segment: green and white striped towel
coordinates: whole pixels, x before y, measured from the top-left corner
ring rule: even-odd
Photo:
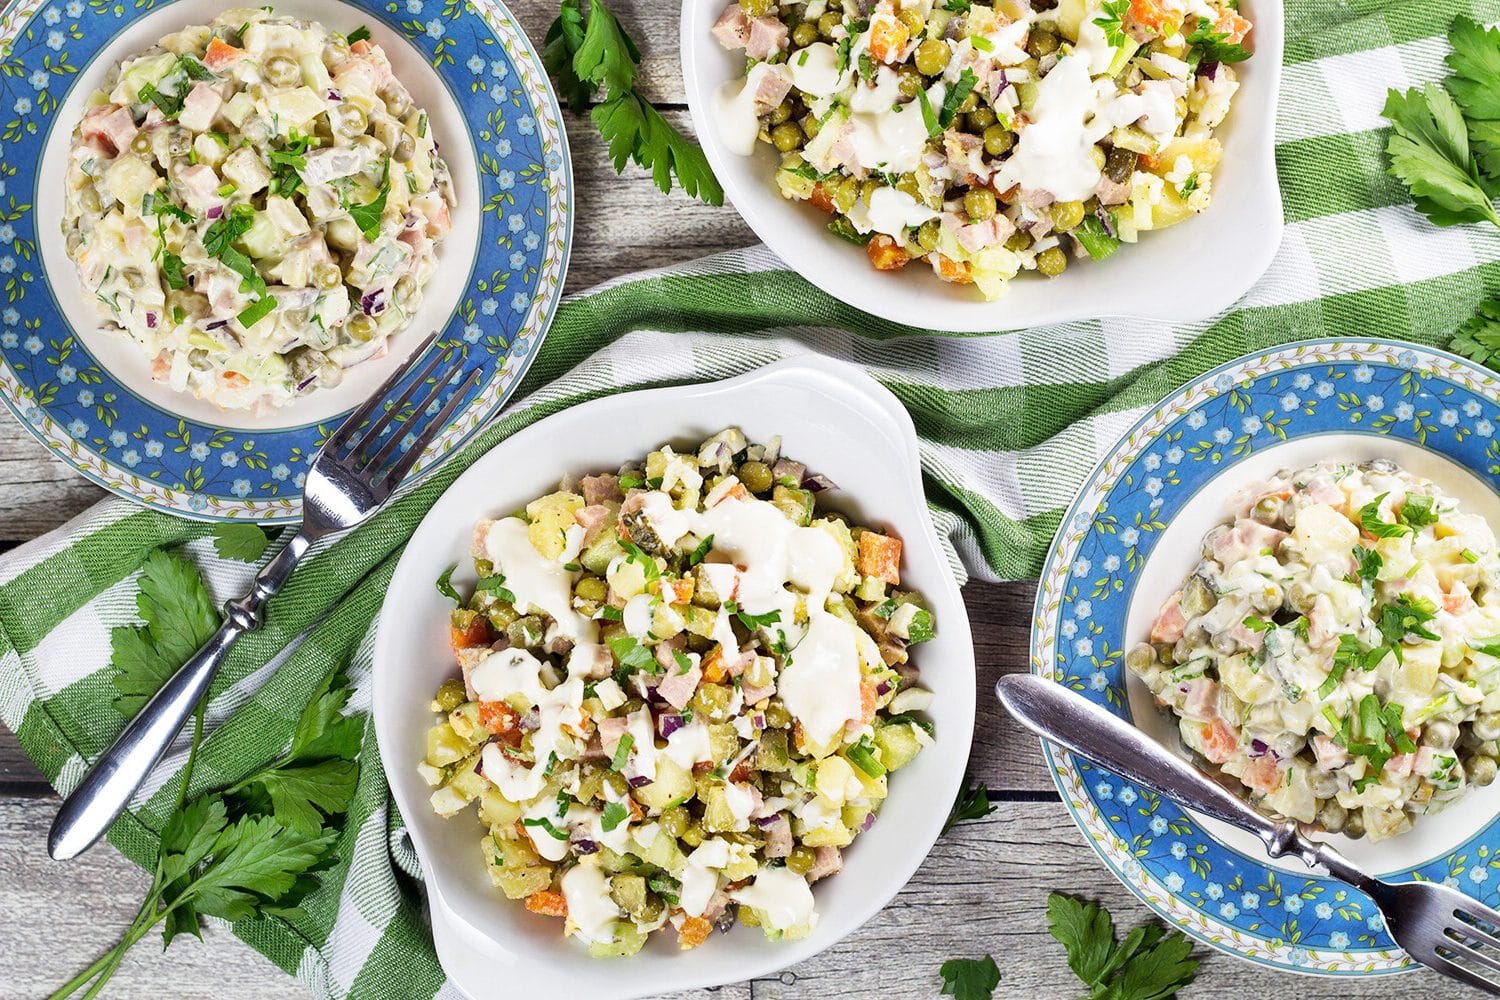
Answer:
[[[1166,328],[1151,322],[1106,320],[986,337],[931,336],[867,317],[814,291],[763,250],[748,250],[621,280],[568,299],[510,414],[366,527],[318,552],[272,605],[266,629],[241,641],[213,694],[193,792],[226,786],[281,751],[311,691],[332,667],[348,663],[358,688],[351,711],[367,707],[370,628],[401,545],[434,498],[483,451],[513,431],[575,402],[630,387],[721,378],[797,351],[819,351],[857,362],[897,392],[916,421],[935,520],[950,535],[969,572],[987,579],[1033,576],[1070,495],[1102,451],[1149,405],[1195,374],[1244,352],[1299,338],[1380,334],[1437,344],[1485,295],[1500,292],[1500,234],[1490,228],[1434,229],[1409,208],[1403,191],[1383,173],[1381,108],[1386,90],[1442,78],[1445,30],[1455,14],[1500,20],[1500,3],[1421,3],[1410,0],[1287,0],[1287,56],[1276,149],[1288,225],[1281,251],[1266,275],[1234,310],[1206,321]],[[107,663],[111,627],[135,621],[136,572],[150,549],[182,544],[222,599],[241,592],[254,568],[216,558],[205,527],[112,500],[0,560],[0,716],[55,786],[65,793],[120,729]],[[415,884],[398,873],[414,868],[375,753],[366,752],[358,792],[337,846],[339,861],[296,915],[235,923],[232,931],[323,996],[426,998],[453,994],[436,962]],[[149,864],[172,792],[162,790],[183,762],[186,746],[177,746],[109,838],[134,862]],[[276,654],[331,609],[295,651],[278,661]]]

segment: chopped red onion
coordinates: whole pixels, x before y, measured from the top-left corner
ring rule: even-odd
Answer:
[[[599,846],[595,841],[587,839],[580,839],[572,842],[571,846],[576,853],[581,856],[585,856],[594,854],[599,852]],[[873,813],[871,817],[873,820]]]
[[[882,696],[888,693],[891,687],[889,680],[885,681],[882,681],[877,687],[876,691],[878,696]]]
[[[640,788],[651,784],[654,780],[644,775],[635,775],[627,779],[628,785],[633,788]]]
[[[1198,74],[1216,80],[1220,64],[1218,61],[1205,61],[1199,67]]]
[[[229,321],[227,320],[218,320],[208,323],[205,328],[207,330],[217,330],[227,325]]]
[[[149,310],[146,314],[146,323],[148,327],[153,329],[156,327],[158,318],[156,313]]]
[[[876,814],[871,811],[866,817],[862,823],[861,828],[861,832],[867,832],[874,825],[876,818]]]
[[[217,219],[222,215],[223,209],[223,205],[213,205],[206,212],[206,218],[211,219],[209,220]]]
[[[337,102],[343,101],[339,90],[330,88],[326,93],[326,99],[330,101]]]
[[[815,474],[804,477],[802,485],[814,493],[837,489],[836,484],[827,477],[821,474]]]
[[[315,373],[305,377],[296,384],[296,391],[301,392],[317,381],[318,375]]]
[[[1257,738],[1252,738],[1249,756],[1253,758],[1262,757],[1271,752],[1269,745],[1263,741]]]
[[[539,713],[537,709],[533,708],[523,715],[518,722],[518,728],[524,732],[532,732],[539,728]]]
[[[363,313],[368,316],[376,316],[382,314],[389,305],[385,300],[385,290],[378,288],[363,295],[360,301],[360,306]]]
[[[780,813],[774,813],[769,815],[760,817],[756,819],[757,825],[762,828],[767,828],[776,824],[780,817]]]
[[[663,738],[669,738],[675,732],[683,727],[683,719],[681,715],[669,713],[659,715],[657,721],[660,734]]]

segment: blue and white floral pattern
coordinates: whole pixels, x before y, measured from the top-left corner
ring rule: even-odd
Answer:
[[[294,520],[299,515],[301,489],[309,461],[340,418],[295,428],[253,431],[226,429],[188,420],[140,398],[99,365],[57,305],[57,298],[77,295],[76,274],[46,274],[38,250],[38,227],[58,224],[35,216],[42,153],[52,129],[72,129],[56,115],[82,70],[129,24],[164,7],[160,0],[21,0],[0,15],[0,364],[0,397],[35,435],[61,459],[104,487],[151,506],[202,519]],[[471,125],[482,204],[459,209],[481,214],[478,250],[467,286],[432,350],[462,355],[466,368],[480,367],[484,381],[416,467],[419,476],[499,411],[536,353],[557,306],[571,238],[571,166],[558,107],[535,51],[500,0],[348,0],[364,18],[407,40],[434,67]]]
[[[1490,481],[1500,482],[1500,382],[1494,374],[1453,355],[1392,341],[1305,342],[1231,362],[1182,389],[1143,417],[1096,469],[1066,515],[1042,576],[1033,620],[1032,669],[1129,718],[1123,655],[1133,639],[1125,634],[1126,611],[1143,565],[1169,522],[1189,499],[1223,469],[1261,450],[1292,439],[1334,433],[1382,435],[1423,446]],[[1095,850],[1120,879],[1163,917],[1206,943],[1268,965],[1292,970],[1351,975],[1389,973],[1414,967],[1386,931],[1369,898],[1335,880],[1290,873],[1219,843],[1176,805],[1071,755],[1048,749],[1048,760],[1064,800]],[[1393,876],[1446,882],[1493,906],[1500,902],[1500,838],[1499,819],[1446,856],[1426,859]]]

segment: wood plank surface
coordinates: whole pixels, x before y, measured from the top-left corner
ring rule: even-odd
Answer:
[[[1123,930],[1147,918],[1145,909],[1101,868],[1059,803],[1005,802],[989,819],[962,825],[941,840],[912,880],[878,916],[828,952],[767,978],[724,988],[679,994],[669,1000],[929,1000],[940,992],[939,965],[948,958],[993,956],[1004,974],[996,1000],[1071,1000],[1080,993],[1059,946],[1046,932],[1044,913],[1049,890],[1059,888],[1093,897],[1111,908]],[[42,847],[52,808],[43,802],[0,798],[0,880],[6,904],[0,908],[0,940],[7,944],[0,962],[0,994],[9,999],[42,996],[104,948],[130,919],[147,877],[107,847],[62,866],[47,860]],[[220,927],[209,927],[202,943],[184,938],[164,956],[153,938],[142,941],[123,965],[108,996],[189,1000],[276,999],[308,996],[303,989]],[[1266,971],[1200,946],[1203,968],[1188,998],[1383,1000],[1399,996],[1471,1000],[1481,995],[1425,972],[1370,980],[1310,978]]]

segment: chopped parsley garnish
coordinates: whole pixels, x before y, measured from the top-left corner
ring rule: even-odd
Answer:
[[[995,806],[989,802],[987,787],[982,783],[977,783],[961,790],[940,833],[945,834],[956,824],[964,821],[982,818],[995,811]]]
[[[631,733],[627,732],[621,735],[617,748],[611,760],[610,769],[617,773],[622,771],[628,761],[631,750],[634,744],[634,738]]]
[[[661,571],[654,557],[645,552],[634,542],[629,539],[621,538],[620,544],[627,554],[628,561],[639,564],[642,568],[648,583],[659,579]]]
[[[233,206],[230,211],[211,223],[204,233],[203,240],[205,250],[210,256],[221,257],[230,246],[250,229],[254,221],[255,209],[247,204]]]
[[[1130,10],[1130,0],[1103,0],[1099,13],[1093,20],[1102,30],[1108,44],[1115,49],[1125,45],[1126,39],[1123,23]]]
[[[686,674],[691,670],[693,665],[691,659],[679,650],[673,650],[674,659],[678,667],[678,675]]]
[[[1386,645],[1396,655],[1398,662],[1403,659],[1401,646],[1408,634],[1424,639],[1438,641],[1440,637],[1424,626],[1435,618],[1436,606],[1425,598],[1413,598],[1404,594],[1399,596],[1391,603],[1381,606],[1377,620],[1377,624]]]
[[[351,218],[367,239],[372,241],[378,238],[381,219],[390,189],[389,170],[390,161],[387,159],[384,166],[381,184],[376,198],[367,204],[351,206],[349,212]]]
[[[752,630],[780,622],[780,611],[775,609],[762,614],[751,614],[740,608],[734,601],[724,603],[725,609],[736,617],[748,629]]]
[[[1389,493],[1382,493],[1359,510],[1360,525],[1365,532],[1373,537],[1382,539],[1401,536],[1410,533],[1412,529],[1405,524],[1384,522],[1381,518],[1379,508]]]
[[[248,328],[252,326],[275,309],[276,299],[268,293],[258,298],[250,305],[237,314],[236,319],[243,327]]]
[[[522,819],[522,825],[531,828],[540,827],[554,839],[565,841],[569,839],[568,834],[560,830],[548,819],[544,817]]]
[[[709,534],[697,545],[689,557],[688,563],[689,567],[695,566],[701,563],[712,548],[714,538],[714,534]]]
[[[631,635],[619,635],[609,639],[608,644],[614,656],[626,673],[641,670],[651,673],[660,673],[661,669],[650,650]]]
[[[161,262],[161,270],[169,286],[174,289],[181,289],[186,287],[187,283],[183,270],[183,262],[180,256],[171,252],[163,252]]]
[[[476,592],[488,592],[493,593],[503,601],[514,604],[516,599],[513,593],[504,586],[505,578],[501,573],[481,577],[476,585]]]
[[[1101,219],[1095,215],[1087,215],[1082,222],[1072,233],[1074,238],[1094,260],[1101,260],[1110,256],[1118,250],[1121,240],[1107,232]]]
[[[272,148],[267,152],[273,174],[270,186],[272,191],[283,197],[290,197],[304,186],[300,171],[306,168],[306,152],[314,142],[310,137],[301,135],[296,129],[292,129],[286,142],[280,149]]]
[[[1192,51],[1188,60],[1190,66],[1195,70],[1204,61],[1223,63],[1241,62],[1251,57],[1251,52],[1238,43],[1227,42],[1228,33],[1215,31],[1212,22],[1201,16],[1196,19],[1193,29],[1184,37]]]
[[[1357,545],[1351,552],[1356,562],[1356,575],[1358,580],[1373,584],[1377,579],[1383,564],[1383,558],[1378,552]]]
[[[163,197],[159,198],[153,193],[148,193],[142,198],[141,215],[171,216],[188,225],[194,223],[194,217],[186,210]]]
[[[456,606],[462,608],[464,600],[452,585],[451,580],[452,575],[457,568],[457,563],[446,568],[436,580],[436,588],[439,593],[453,601]]]
[[[162,93],[154,84],[148,83],[139,89],[139,96],[143,101],[147,101],[155,105],[167,119],[174,119],[180,114],[183,103],[182,98]]]
[[[1415,529],[1436,523],[1439,519],[1435,508],[1435,497],[1418,494],[1408,494],[1397,516],[1400,522]]]
[[[371,39],[371,34],[367,26],[361,25],[346,35],[346,41],[351,45],[360,41],[367,41]]]
[[[628,817],[629,811],[626,806],[618,802],[608,802],[603,809],[601,819],[601,826],[604,832],[612,832]]]
[[[1259,632],[1264,633],[1273,630],[1277,627],[1274,622],[1268,621],[1256,615],[1250,615],[1245,618],[1242,623],[1244,627],[1254,632]]]
[[[938,118],[938,125],[945,129],[953,122],[959,112],[960,107],[974,89],[978,81],[972,70],[965,68],[945,96]]]

